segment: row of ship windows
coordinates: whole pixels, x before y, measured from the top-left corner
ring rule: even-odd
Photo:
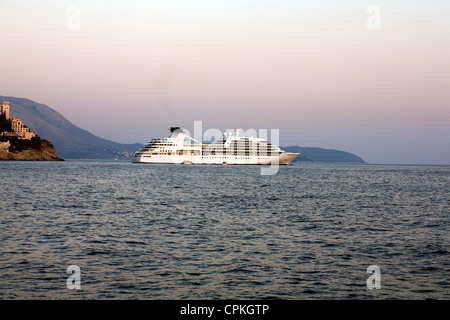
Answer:
[[[222,156],[223,157],[218,156],[212,157],[214,156],[208,157],[203,157],[202,155],[202,159],[218,159],[216,158],[228,159],[228,157],[224,157]],[[234,159],[240,159],[244,160],[246,159],[248,160],[252,158],[248,157],[237,157]],[[270,158],[262,157],[258,157],[258,159],[268,159]]]
[[[202,150],[216,150],[220,151],[227,150],[264,150],[276,150],[278,149],[272,146],[270,147],[250,147],[247,146],[243,147],[236,148],[236,147],[223,148],[219,147],[215,148],[216,147],[202,147]],[[151,147],[145,146],[147,147],[142,148],[146,151],[157,149],[168,149],[173,150],[173,148],[157,147]]]
[[[197,153],[195,153],[191,151],[191,153],[185,152],[187,153],[183,153],[165,152],[156,152],[150,154],[152,155],[200,155]],[[264,156],[268,156],[277,155],[277,153],[271,154],[269,151],[266,155],[265,153]],[[260,154],[253,154],[250,156],[260,156]],[[215,157],[225,157],[222,155],[215,155]],[[233,155],[237,155],[235,154],[228,154],[227,156]],[[247,156],[248,156],[248,154],[244,155]],[[214,154],[211,155],[214,156]]]
[[[206,156],[202,156],[202,159],[215,159],[219,158],[224,159],[228,159],[228,157],[221,156],[209,156],[211,157]],[[246,159],[248,160],[252,158],[248,157],[237,157],[234,159],[240,159],[244,160]],[[258,159],[270,159],[267,157],[258,157]],[[141,157],[148,158],[152,157],[151,156],[145,155]],[[160,154],[152,154],[155,155],[165,155],[162,153],[158,153]]]

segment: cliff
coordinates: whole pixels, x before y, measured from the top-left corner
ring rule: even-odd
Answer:
[[[7,160],[30,161],[65,161],[55,155],[55,149],[52,144],[45,140],[40,140],[37,148],[28,148],[14,151],[0,150],[0,160]]]

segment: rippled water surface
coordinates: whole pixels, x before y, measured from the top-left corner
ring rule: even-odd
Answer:
[[[259,166],[138,165],[126,162],[68,161],[64,162],[0,162],[0,299],[341,299],[450,299],[449,225],[450,197],[450,167],[345,165],[324,165],[308,164],[282,167],[275,176],[261,176]],[[65,282],[70,275],[66,271],[69,265],[78,265],[81,271],[81,290],[69,290]],[[381,289],[368,290],[366,282],[369,276],[366,268],[377,264],[381,273]]]

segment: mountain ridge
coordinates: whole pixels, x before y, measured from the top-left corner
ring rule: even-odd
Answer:
[[[57,156],[67,159],[128,159],[137,150],[141,147],[141,143],[131,144],[123,144],[95,136],[88,131],[80,128],[72,123],[57,111],[44,104],[38,103],[29,99],[6,96],[2,96],[3,99],[10,102],[11,107],[10,112],[11,116],[20,118],[35,132],[40,136],[51,141],[55,147]]]

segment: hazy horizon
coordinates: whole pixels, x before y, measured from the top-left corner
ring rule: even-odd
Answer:
[[[310,3],[305,1],[149,1],[57,1],[5,1],[0,2],[0,91],[1,95],[27,98],[55,109],[76,125],[100,137],[123,143],[145,142],[153,137],[166,135],[170,126],[179,125],[191,131],[195,120],[203,120],[203,128],[280,129],[280,145],[329,148],[352,152],[370,163],[411,164],[450,164],[450,22],[450,3],[446,1],[355,1]]]

